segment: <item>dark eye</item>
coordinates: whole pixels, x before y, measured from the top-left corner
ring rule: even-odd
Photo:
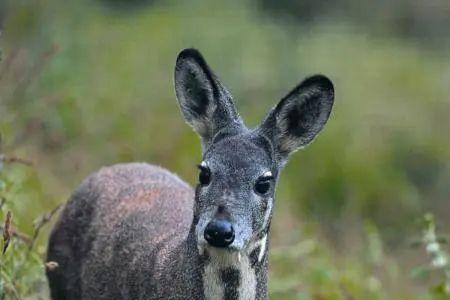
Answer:
[[[211,177],[211,173],[209,169],[209,168],[203,166],[199,166],[200,171],[199,176],[199,183],[204,186],[208,185],[210,183]]]
[[[272,177],[262,177],[257,180],[257,181],[254,188],[257,193],[263,195],[267,193],[269,191],[271,184]]]

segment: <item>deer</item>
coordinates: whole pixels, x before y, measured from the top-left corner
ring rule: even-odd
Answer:
[[[334,85],[325,75],[314,75],[305,79],[275,105],[257,128],[247,128],[236,109],[230,93],[214,73],[198,50],[189,48],[181,51],[176,60],[174,78],[176,98],[185,121],[199,134],[201,142],[202,159],[198,166],[198,183],[195,189],[174,174],[158,166],[140,162],[118,164],[102,168],[85,179],[69,198],[51,232],[48,244],[47,261],[52,267],[46,270],[52,299],[241,299],[268,299],[268,256],[275,190],[280,173],[292,153],[310,144],[328,121],[334,102]]]

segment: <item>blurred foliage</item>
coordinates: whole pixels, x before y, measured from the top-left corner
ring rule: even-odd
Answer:
[[[447,239],[438,237],[436,231],[436,225],[433,214],[426,213],[422,221],[423,225],[423,235],[421,243],[425,248],[427,254],[430,258],[430,263],[426,265],[422,265],[415,268],[412,273],[414,277],[422,277],[429,278],[432,272],[437,273],[439,279],[439,283],[434,285],[430,290],[430,293],[435,296],[436,299],[450,299],[450,265],[449,258],[443,247],[444,243],[448,243]]]
[[[423,262],[427,255],[409,249],[410,238],[417,232],[414,220],[425,211],[432,211],[447,229],[450,224],[450,141],[447,136],[450,125],[450,70],[449,39],[440,34],[438,46],[432,46],[433,34],[421,27],[420,39],[404,39],[404,32],[416,30],[417,22],[401,23],[416,2],[373,2],[339,1],[329,6],[305,0],[299,7],[294,2],[257,0],[219,2],[202,0],[184,1],[155,1],[81,0],[76,2],[49,0],[9,0],[0,3],[2,61],[0,67],[0,131],[3,142],[0,152],[33,160],[33,167],[4,168],[2,175],[8,177],[14,224],[21,232],[33,236],[33,220],[65,200],[81,179],[101,166],[126,161],[149,161],[171,169],[193,184],[200,155],[198,139],[184,123],[176,105],[172,81],[174,61],[179,49],[193,46],[201,50],[213,68],[234,94],[237,106],[249,125],[256,126],[270,108],[305,76],[319,72],[330,76],[336,85],[336,106],[324,131],[311,146],[293,156],[283,173],[277,193],[277,206],[273,224],[270,290],[273,299],[429,299],[428,282],[409,278],[406,271]],[[448,2],[438,1],[428,5],[438,12],[423,23],[442,32],[448,15]],[[43,232],[37,242],[36,255],[43,257],[47,235]],[[44,281],[42,267],[35,267],[36,282]],[[5,255],[21,255],[21,251],[10,248]],[[42,293],[42,286],[24,296]],[[418,9],[417,14],[429,11]]]
[[[450,2],[445,0],[434,0],[430,1],[414,0],[401,0],[393,1],[385,0],[373,1],[365,0],[361,1],[349,0],[321,1],[307,0],[301,1],[279,0],[260,0],[258,2],[263,10],[270,15],[275,15],[289,18],[296,22],[303,24],[308,23],[318,23],[326,21],[328,19],[344,19],[352,23],[357,27],[361,27],[362,30],[373,34],[396,35],[405,38],[423,41],[434,45],[439,44],[442,38],[448,38],[450,31]]]
[[[36,244],[39,235],[39,231],[34,231],[33,235],[28,235],[18,230],[17,226],[24,228],[21,223],[27,219],[18,219],[12,212],[23,210],[18,203],[22,189],[33,190],[26,185],[26,173],[10,171],[9,163],[5,163],[6,157],[2,156],[0,159],[0,163],[9,164],[3,168],[0,165],[0,220],[2,220],[2,224],[0,228],[3,233],[2,253],[0,259],[0,299],[47,299],[48,292],[44,274],[44,267],[42,258],[46,248]]]

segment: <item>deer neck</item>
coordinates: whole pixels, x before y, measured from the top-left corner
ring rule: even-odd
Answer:
[[[202,280],[205,299],[221,299],[240,300],[267,299],[267,272],[268,261],[267,257],[268,243],[268,236],[266,235],[250,245],[247,250],[240,253],[227,251],[215,248],[209,248],[202,251],[198,252],[202,262]]]

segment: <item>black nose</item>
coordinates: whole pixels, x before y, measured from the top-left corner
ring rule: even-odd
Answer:
[[[226,247],[230,245],[234,240],[235,236],[233,227],[229,221],[223,220],[213,220],[209,222],[205,229],[204,233],[204,237],[207,242],[212,246],[217,247]]]

